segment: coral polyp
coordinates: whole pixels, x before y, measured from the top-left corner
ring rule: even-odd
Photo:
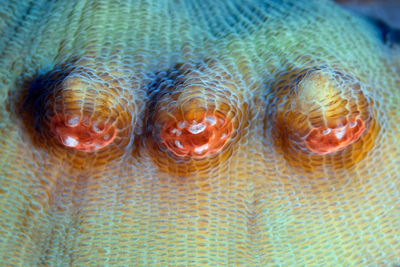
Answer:
[[[368,89],[357,78],[342,70],[338,70],[324,66],[298,71],[294,71],[281,76],[283,78],[273,85],[274,95],[270,99],[274,101],[268,106],[269,113],[267,117],[268,121],[273,127],[273,136],[278,149],[282,149],[288,162],[296,166],[305,166],[309,171],[313,171],[316,166],[322,166],[328,162],[334,168],[350,167],[366,156],[373,143],[379,129],[375,116],[373,101],[363,93]],[[314,166],[310,168],[310,161]]]

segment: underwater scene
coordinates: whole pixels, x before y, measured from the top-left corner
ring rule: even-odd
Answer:
[[[0,0],[0,266],[390,266],[400,266],[400,2],[395,0],[56,0]]]

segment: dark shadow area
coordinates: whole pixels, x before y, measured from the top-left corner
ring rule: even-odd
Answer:
[[[334,0],[339,4],[346,9],[350,10],[352,12],[365,17],[368,20],[381,32],[381,40],[387,45],[391,47],[394,45],[400,45],[400,1],[396,0]]]
[[[56,143],[51,132],[49,131],[48,122],[50,111],[52,110],[50,98],[54,98],[57,88],[68,75],[70,71],[66,71],[63,66],[56,66],[53,70],[46,72],[39,72],[33,76],[26,79],[18,89],[14,95],[10,96],[8,100],[10,109],[14,111],[12,116],[16,116],[16,119],[22,122],[23,130],[30,138],[33,145],[42,148],[48,148],[49,144]]]

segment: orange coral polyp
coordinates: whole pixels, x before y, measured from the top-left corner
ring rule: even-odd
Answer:
[[[55,136],[63,145],[80,151],[89,152],[95,151],[105,147],[111,143],[116,138],[116,130],[114,126],[99,122],[92,121],[85,117],[81,117],[77,115],[73,116],[59,116],[57,115],[52,117],[50,124],[50,129]]]
[[[165,124],[161,132],[161,139],[163,143],[171,152],[180,157],[204,158],[208,155],[214,154],[220,151],[231,137],[233,127],[232,122],[229,118],[227,118],[222,114],[204,114],[204,119],[190,122],[183,119],[181,120],[173,120]]]
[[[305,141],[307,148],[314,153],[322,155],[335,152],[342,150],[351,144],[358,140],[365,130],[365,122],[361,119],[357,119],[346,123],[339,126],[335,128],[321,127],[317,128],[313,128],[310,132]]]

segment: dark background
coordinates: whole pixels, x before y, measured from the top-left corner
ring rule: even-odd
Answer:
[[[396,29],[400,30],[400,0],[335,0],[336,2],[353,11],[360,14],[365,15],[372,18],[380,20],[384,22],[389,26]]]

